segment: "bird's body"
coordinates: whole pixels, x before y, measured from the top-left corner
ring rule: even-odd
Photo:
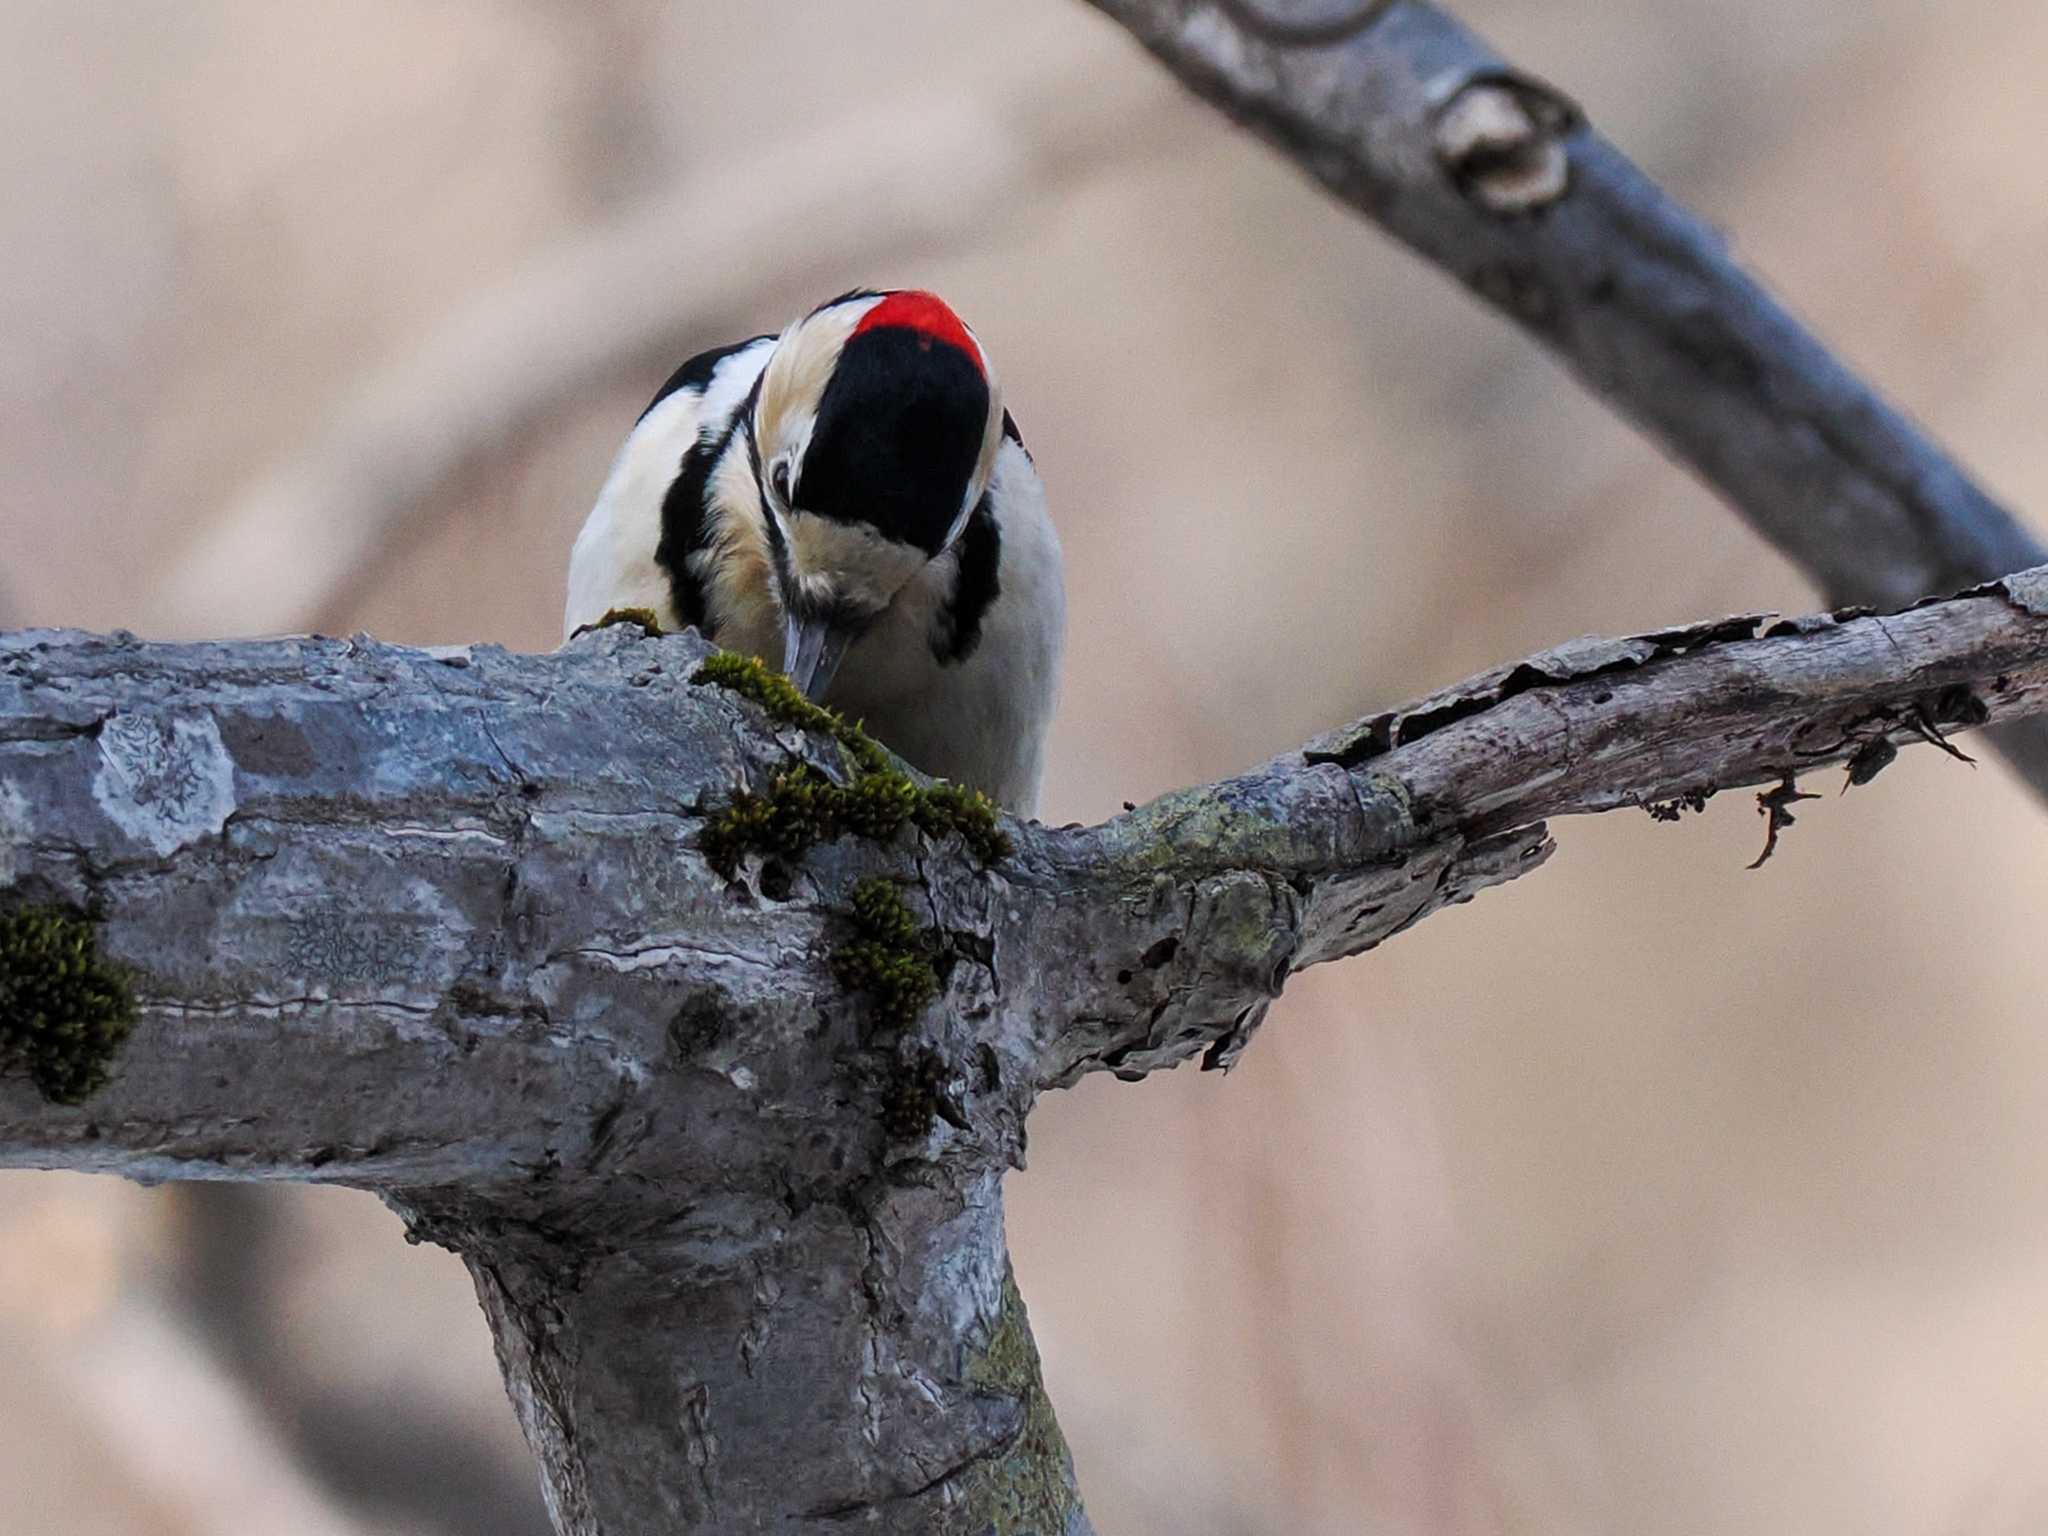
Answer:
[[[802,686],[927,773],[972,785],[1017,814],[1034,812],[1055,691],[1064,609],[1060,553],[1038,475],[1006,411],[978,341],[930,294],[860,292],[822,306],[778,336],[760,336],[698,355],[676,372],[630,433],[573,548],[564,631],[595,623],[611,610],[646,608],[667,628],[693,624],[720,646],[781,663]]]

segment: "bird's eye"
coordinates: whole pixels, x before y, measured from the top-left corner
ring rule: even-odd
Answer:
[[[790,505],[790,470],[787,460],[775,462],[772,468],[770,478],[772,491],[779,502],[786,508]]]

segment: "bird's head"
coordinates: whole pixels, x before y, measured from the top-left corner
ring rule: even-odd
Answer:
[[[921,290],[855,294],[823,306],[780,335],[762,375],[749,422],[751,459],[785,632],[784,669],[810,698],[822,697],[847,649],[924,566],[955,543],[988,485],[1001,439],[1002,410],[994,374],[975,337],[943,301]]]

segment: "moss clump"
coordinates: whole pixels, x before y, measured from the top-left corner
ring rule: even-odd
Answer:
[[[105,1084],[113,1058],[132,1028],[136,1007],[128,972],[100,954],[96,926],[86,918],[52,907],[27,907],[0,914],[0,1069],[25,1069],[45,1099],[62,1104],[79,1104]]]
[[[708,816],[699,846],[709,862],[724,878],[733,879],[748,852],[796,858],[815,843],[836,834],[838,818],[837,796],[839,788],[807,764],[798,764],[776,773],[765,792],[740,789],[727,804]]]
[[[809,700],[786,675],[774,670],[758,658],[723,650],[707,658],[693,675],[692,682],[718,685],[751,700],[780,722],[831,735],[843,743],[853,735],[872,748],[873,743],[855,728],[848,726],[836,713]]]
[[[922,1143],[930,1133],[936,1120],[945,1112],[944,1096],[951,1074],[937,1052],[926,1050],[897,1074],[885,1088],[881,1103],[883,1128],[891,1139],[909,1143]],[[948,1118],[959,1118],[956,1112]]]
[[[630,624],[638,626],[648,637],[661,638],[665,632],[656,613],[650,608],[634,606],[608,609],[598,621],[577,626],[571,638],[577,638],[617,624]]]
[[[1001,1536],[1055,1536],[1066,1529],[1077,1502],[1069,1452],[1043,1384],[1040,1365],[1024,1306],[1012,1272],[1006,1272],[1000,1312],[987,1347],[969,1358],[967,1379],[978,1390],[1018,1401],[1023,1417],[1020,1431],[999,1455],[974,1463],[965,1476],[959,1531],[994,1532]]]
[[[805,763],[778,772],[764,791],[742,790],[707,819],[701,847],[715,870],[730,880],[749,852],[797,859],[814,844],[847,834],[885,842],[910,823],[929,837],[959,836],[984,866],[995,863],[1011,851],[1011,842],[999,826],[995,806],[980,792],[947,782],[920,788],[865,731],[809,700],[783,675],[754,658],[723,651],[702,662],[692,681],[720,685],[756,703],[778,722],[831,737],[842,750],[851,778],[842,784]]]
[[[994,864],[1014,851],[1008,836],[998,824],[996,807],[983,793],[945,780],[919,792],[910,817],[926,835],[935,837],[948,833],[960,837],[983,865]]]
[[[597,622],[594,628],[601,628],[617,624],[634,624],[641,628],[647,636],[658,638],[665,633],[657,615],[651,608],[635,606],[609,609]]]
[[[939,991],[939,979],[930,957],[931,945],[893,883],[885,877],[864,880],[852,891],[852,921],[857,937],[839,946],[831,958],[834,975],[846,989],[867,995],[879,1023],[900,1027],[910,1024]]]

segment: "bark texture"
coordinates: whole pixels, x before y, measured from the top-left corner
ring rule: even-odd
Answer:
[[[560,1529],[576,1535],[790,1528],[1073,1533],[1088,1529],[1007,1262],[1000,1192],[1037,1094],[1100,1069],[1130,1078],[1193,1058],[1228,1066],[1293,971],[1371,948],[1442,907],[1542,864],[1548,815],[1678,803],[1843,762],[1865,783],[1902,744],[2048,709],[2048,575],[2036,572],[1890,617],[1737,618],[1624,640],[1574,642],[1332,734],[1237,778],[1171,795],[1096,828],[1012,825],[1001,857],[907,826],[717,868],[702,836],[739,790],[858,775],[839,745],[699,676],[703,643],[615,625],[548,657],[318,640],[173,646],[49,631],[0,636],[0,913],[82,913],[140,1005],[106,1086],[77,1107],[48,1103],[25,1078],[0,1080],[0,1163],[165,1178],[289,1178],[369,1187],[469,1263]]]
[[[1894,607],[2048,561],[2048,549],[1916,425],[1850,370],[1731,257],[1725,237],[1678,204],[1590,126],[1569,96],[1508,63],[1442,9],[1423,0],[1089,0],[1128,30],[1189,87],[1256,132],[1330,190],[1538,339],[1588,386],[1699,475],[1815,582],[1829,603]],[[1999,745],[2037,790],[2048,795],[2048,726],[2031,721],[1996,732]]]

